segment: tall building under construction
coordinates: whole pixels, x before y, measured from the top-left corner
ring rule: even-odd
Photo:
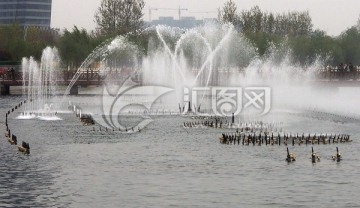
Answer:
[[[18,24],[25,27],[30,26],[36,26],[44,28],[50,28],[51,16],[52,0],[0,0],[0,25],[9,24]]]

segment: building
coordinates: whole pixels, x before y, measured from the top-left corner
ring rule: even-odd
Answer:
[[[151,26],[162,25],[166,25],[172,27],[176,27],[184,29],[190,29],[198,26],[207,21],[201,20],[194,19],[196,18],[194,17],[187,17],[185,16],[183,17],[179,20],[174,19],[174,17],[165,17],[163,16],[158,19],[159,20],[154,20],[148,23]],[[210,21],[210,19],[206,20],[209,21]]]
[[[50,28],[51,18],[51,14],[52,0],[0,0],[0,24],[13,24],[15,23],[25,27],[28,26],[36,26],[44,28]]]

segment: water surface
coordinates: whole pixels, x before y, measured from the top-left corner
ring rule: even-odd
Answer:
[[[264,146],[223,145],[219,143],[218,138],[225,131],[234,132],[234,130],[210,129],[185,129],[179,126],[185,121],[190,121],[189,117],[167,116],[154,116],[154,121],[138,134],[123,134],[116,132],[92,132],[93,127],[82,126],[79,120],[72,114],[60,114],[62,121],[18,120],[14,118],[19,114],[10,114],[9,126],[20,142],[24,140],[30,143],[32,153],[28,156],[20,153],[3,138],[0,142],[0,207],[316,207],[360,207],[358,196],[360,191],[358,139],[360,135],[359,121],[345,117],[339,122],[334,116],[317,114],[311,118],[306,113],[296,114],[281,112],[267,117],[268,121],[282,121],[286,132],[329,133],[348,133],[352,135],[353,143],[321,145],[313,145],[314,149],[321,155],[321,163],[312,164],[310,160],[311,145],[289,146],[290,151],[296,153],[297,161],[292,164],[285,163],[286,149],[284,145]],[[5,112],[20,101],[21,97],[0,97],[0,106],[1,124],[4,124]],[[334,162],[329,158],[336,153],[336,146],[338,146],[344,158],[340,163]],[[3,127],[0,134],[4,136]]]

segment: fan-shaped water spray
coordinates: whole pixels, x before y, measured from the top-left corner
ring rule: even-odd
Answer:
[[[149,28],[141,32],[141,38],[146,38],[148,44],[144,50],[144,45],[139,46],[131,35],[119,36],[102,44],[93,51],[81,65],[64,94],[66,96],[81,74],[81,70],[89,66],[95,61],[100,62],[98,72],[102,76],[107,89],[112,89],[111,85],[115,83],[114,89],[104,95],[111,96],[117,96],[122,85],[126,85],[127,82],[116,82],[114,75],[109,73],[113,70],[125,72],[120,74],[124,80],[133,78],[136,73],[140,85],[164,86],[174,89],[174,95],[165,101],[173,110],[178,108],[178,104],[184,103],[184,88],[208,87],[252,87],[257,86],[270,87],[280,93],[272,97],[275,101],[283,104],[293,102],[285,97],[281,93],[291,93],[292,87],[305,84],[307,80],[311,79],[314,71],[310,69],[321,67],[321,63],[305,68],[294,65],[291,61],[291,54],[285,44],[270,47],[266,56],[260,57],[251,43],[230,25],[223,25],[212,23],[188,30],[184,30],[163,26],[158,26],[154,28]],[[204,98],[209,97],[209,93],[199,91],[197,95],[199,99],[197,104],[202,105],[210,100]]]

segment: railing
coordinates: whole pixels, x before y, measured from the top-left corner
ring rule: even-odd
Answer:
[[[318,71],[316,77],[319,81],[323,80],[330,81],[344,80],[353,81],[360,81],[360,66],[356,66],[351,69],[344,69],[337,67],[327,67]],[[82,85],[86,85],[99,84],[106,78],[100,74],[99,70],[90,68],[81,71],[81,74],[77,82]],[[20,85],[22,82],[22,72],[19,70],[11,70],[4,68],[0,67],[0,84],[13,85]],[[124,78],[131,74],[132,69],[119,70],[115,69],[109,69],[102,73],[107,75],[107,79],[111,81],[117,81],[122,82]],[[68,84],[76,73],[73,71],[64,70],[60,70],[53,75],[57,78],[56,82],[60,84]],[[240,71],[228,70],[224,70],[222,71],[218,71],[217,75],[222,76],[225,74],[229,74]]]
[[[20,71],[16,70],[10,70],[6,68],[0,68],[0,80],[4,81],[7,80],[12,80],[14,81],[20,79],[18,78],[22,79],[22,73]]]
[[[360,66],[355,66],[351,68],[331,67],[326,67],[326,68],[319,71],[317,77],[319,79],[325,79],[330,81],[333,80],[352,80],[354,81],[360,79]]]
[[[9,85],[17,85],[23,81],[23,75],[22,71],[18,70],[4,70],[4,68],[0,68],[0,83],[6,83]],[[88,81],[88,82],[92,81],[96,81],[101,82],[102,78],[97,70],[89,69],[85,70],[84,70],[79,79],[79,81],[84,82]],[[60,70],[57,72],[55,72],[54,77],[58,78],[57,79],[56,82],[63,83],[61,82],[66,83],[70,81],[73,76],[74,76],[75,72],[71,71]]]
[[[99,85],[105,78],[109,81],[116,82],[123,82],[124,78],[128,77],[134,69],[108,69],[104,70],[100,73],[98,69],[89,68],[82,70],[79,77],[77,81],[80,85],[95,85],[93,84]],[[9,86],[16,85],[21,85],[23,81],[23,75],[22,71],[18,70],[12,70],[1,68],[0,71],[0,84],[11,85]],[[54,72],[53,76],[56,77],[56,82],[61,85],[61,84],[68,85],[71,80],[74,76],[76,72],[74,71],[62,70],[58,70],[60,71]],[[102,74],[105,75],[107,76],[102,76]]]

